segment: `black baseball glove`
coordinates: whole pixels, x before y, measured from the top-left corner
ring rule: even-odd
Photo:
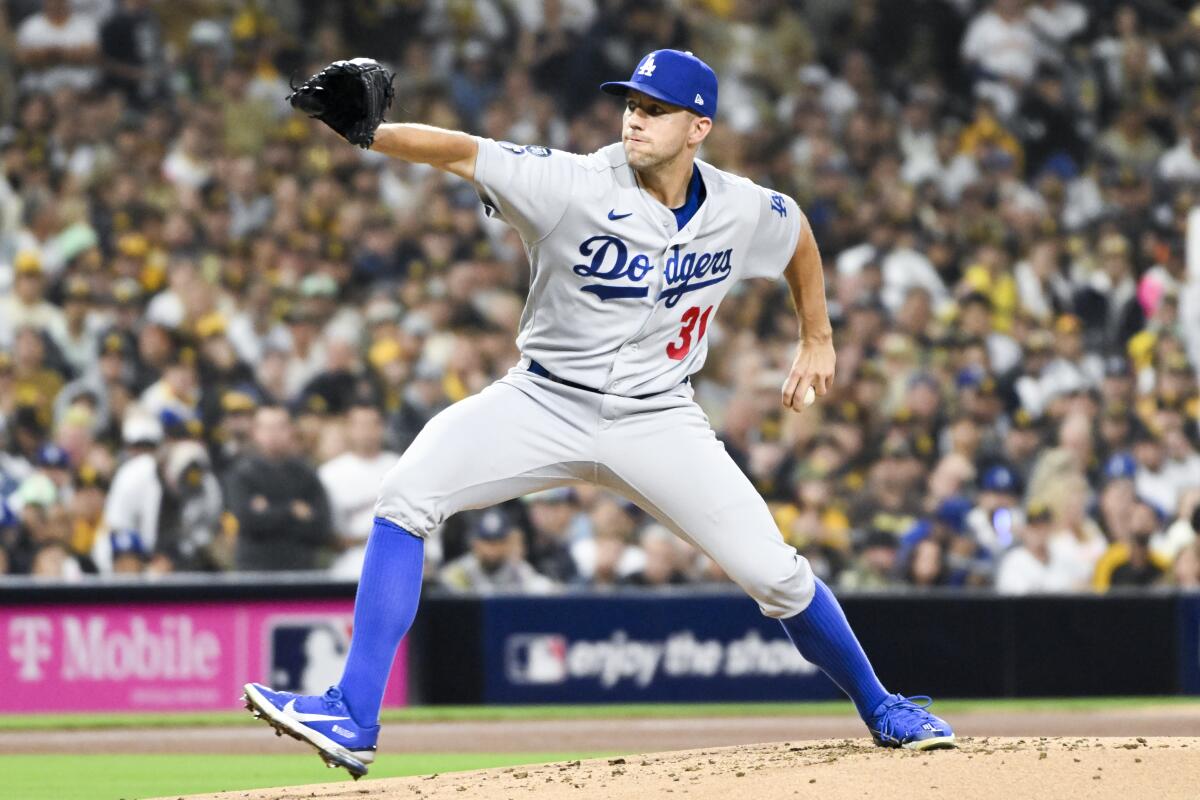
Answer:
[[[382,122],[394,96],[392,82],[395,76],[374,60],[365,57],[333,62],[299,86],[287,98],[292,106],[323,122],[352,144],[367,149],[373,143],[375,131]]]

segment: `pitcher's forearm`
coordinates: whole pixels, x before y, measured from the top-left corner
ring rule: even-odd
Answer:
[[[473,179],[476,158],[478,147],[476,140],[468,134],[416,123],[389,123],[378,126],[371,149],[389,156],[410,162],[428,164],[469,180]]]
[[[805,227],[796,251],[786,269],[784,275],[791,291],[800,323],[800,335],[803,340],[815,342],[827,342],[832,340],[832,330],[826,302],[823,269],[820,254],[810,228],[805,220]]]

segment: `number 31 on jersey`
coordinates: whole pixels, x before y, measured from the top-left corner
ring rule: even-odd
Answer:
[[[666,350],[667,356],[674,360],[681,360],[690,352],[693,342],[693,333],[698,323],[699,329],[695,334],[697,342],[704,337],[709,317],[714,307],[710,306],[701,311],[700,307],[690,307],[684,313],[681,319],[682,326],[679,335],[679,341],[674,341],[668,344]]]

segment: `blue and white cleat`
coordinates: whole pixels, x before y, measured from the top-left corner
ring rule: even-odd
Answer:
[[[332,686],[323,696],[309,696],[273,690],[256,682],[244,685],[243,701],[254,716],[265,720],[275,729],[277,737],[286,734],[309,744],[315,748],[328,767],[344,767],[355,780],[368,773],[368,765],[374,761],[379,726],[363,727],[354,722],[337,686]]]
[[[933,700],[926,696],[908,698],[898,694],[891,694],[876,708],[868,725],[875,743],[881,746],[923,751],[927,750],[957,747],[953,731],[947,723],[927,710]],[[918,704],[914,700],[925,701]]]

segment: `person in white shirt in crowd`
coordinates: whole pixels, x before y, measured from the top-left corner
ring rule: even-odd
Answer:
[[[17,331],[22,328],[31,327],[50,336],[60,346],[68,340],[66,320],[61,308],[45,300],[46,281],[39,256],[35,252],[25,251],[17,255],[14,265],[15,280],[12,294],[0,295],[0,350],[13,347]]]
[[[1183,493],[1180,499],[1178,517],[1163,531],[1152,537],[1150,544],[1151,551],[1164,560],[1170,562],[1176,562],[1185,551],[1196,546],[1200,532],[1200,487],[1189,489]]]
[[[1064,592],[1072,589],[1075,578],[1074,566],[1053,553],[1049,545],[1050,537],[1054,526],[1052,513],[1049,507],[1039,502],[1029,506],[1025,513],[1026,521],[1020,532],[1020,544],[1009,551],[1001,558],[997,572],[995,586],[997,593],[1015,595],[1050,592]]]
[[[1046,411],[1055,400],[1065,395],[1078,394],[1099,386],[1104,374],[1103,361],[1098,354],[1084,351],[1082,323],[1078,317],[1063,313],[1054,324],[1054,336],[1043,342],[1043,332],[1037,332],[1036,343],[1033,335],[1025,344],[1027,349],[1024,367],[1025,373],[1016,381],[1016,390],[1024,408],[1034,415],[1039,415]],[[1028,359],[1035,348],[1039,356],[1045,354],[1041,347],[1047,343],[1053,348],[1054,358],[1036,370]]]
[[[1166,456],[1164,472],[1174,488],[1175,503],[1160,509],[1170,516],[1181,510],[1181,516],[1186,516],[1180,508],[1184,495],[1193,490],[1200,489],[1200,456],[1184,428],[1189,420],[1176,410],[1164,410],[1159,412],[1157,422],[1162,428],[1162,437]],[[1186,360],[1180,357],[1183,361],[1174,368],[1187,371],[1193,393],[1195,384]]]
[[[994,0],[987,9],[976,15],[968,25],[960,50],[963,60],[976,70],[975,90],[977,95],[988,97],[994,101],[1001,116],[1007,117],[1015,110],[1020,90],[1032,79],[1044,51],[1033,26],[1028,19],[1022,0]]]
[[[222,555],[222,528],[223,496],[205,448],[199,441],[182,436],[163,442],[163,430],[157,419],[137,410],[127,416],[122,434],[133,455],[117,469],[105,506],[101,531],[93,545],[92,558],[102,574],[114,571],[118,554],[136,551],[150,560],[146,569],[153,572],[229,568],[229,558]]]
[[[1014,268],[1014,276],[1016,280],[1020,307],[1040,321],[1046,321],[1053,317],[1055,305],[1065,306],[1070,302],[1073,289],[1069,280],[1060,268],[1062,249],[1057,237],[1047,236],[1035,241],[1028,253],[1028,257],[1017,262]]]
[[[590,515],[593,527],[593,536],[574,542],[571,547],[571,553],[577,563],[580,577],[587,582],[611,585],[642,570],[645,564],[645,555],[641,548],[631,544],[636,526],[634,515],[636,507],[610,496],[601,496],[593,505]]]
[[[1177,506],[1180,487],[1177,483],[1167,460],[1167,449],[1161,433],[1141,425],[1134,439],[1133,456],[1137,466],[1134,478],[1137,495],[1164,512],[1173,511]]]
[[[383,449],[385,428],[382,413],[378,407],[364,402],[353,406],[346,412],[344,428],[349,450],[323,464],[318,470],[318,475],[325,488],[330,501],[334,531],[339,545],[344,551],[329,568],[336,577],[356,578],[361,568],[367,540],[373,525],[374,506],[384,474],[396,463],[400,455]]]
[[[1125,2],[1119,5],[1112,17],[1113,35],[1099,39],[1092,46],[1093,55],[1100,65],[1100,74],[1103,79],[1102,88],[1106,93],[1117,96],[1143,91],[1142,81],[1149,76],[1161,81],[1170,77],[1171,66],[1160,44],[1145,34],[1141,27],[1136,3]]]
[[[19,86],[24,93],[53,93],[62,88],[68,88],[80,91],[90,89],[98,79],[99,37],[98,21],[87,15],[73,12],[69,0],[44,0],[43,11],[26,18],[18,28],[16,40],[16,62],[24,69]]]
[[[1175,183],[1190,183],[1200,181],[1200,107],[1192,107],[1179,126],[1180,137],[1178,142],[1164,153],[1158,160],[1157,169],[1158,176],[1165,181]]]
[[[1069,0],[1037,0],[1026,10],[1026,18],[1037,36],[1045,43],[1059,52],[1076,37],[1085,32],[1089,19],[1088,11],[1083,4]]]

